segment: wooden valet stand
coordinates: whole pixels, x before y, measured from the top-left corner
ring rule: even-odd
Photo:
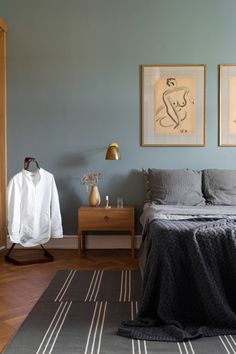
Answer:
[[[5,256],[5,259],[6,261],[16,265],[27,265],[39,263],[45,263],[54,261],[54,257],[44,248],[42,244],[40,244],[41,247],[44,253],[44,257],[40,258],[30,259],[18,259],[14,257],[10,256],[10,254],[14,248],[16,244],[17,243],[13,243],[11,247]]]
[[[13,243],[9,250],[5,256],[5,260],[16,265],[26,265],[39,263],[43,263],[55,261],[52,255],[44,248],[42,244],[40,244],[44,254],[44,256],[40,258],[24,259],[18,259],[10,255],[16,244],[17,243]],[[36,168],[39,169],[40,169],[40,167],[35,157],[25,157],[24,162],[24,168],[25,170],[29,170],[29,166],[31,162],[34,162],[36,164]]]

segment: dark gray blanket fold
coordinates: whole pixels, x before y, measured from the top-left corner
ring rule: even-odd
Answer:
[[[118,335],[139,339],[166,341],[181,341],[206,336],[211,336],[236,333],[236,221],[224,219],[216,220],[192,219],[190,220],[155,220],[149,224],[146,236],[147,246],[147,259],[144,274],[142,294],[137,318],[132,321],[123,322],[118,331]]]

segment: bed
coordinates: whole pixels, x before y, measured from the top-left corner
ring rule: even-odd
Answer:
[[[189,170],[163,170],[149,169],[146,173],[148,200],[144,205],[143,212],[140,219],[143,226],[143,236],[140,254],[140,266],[143,278],[142,293],[137,317],[131,321],[124,321],[118,331],[119,335],[137,339],[164,341],[182,341],[195,338],[231,334],[236,334],[236,293],[235,289],[236,279],[236,171],[211,169],[201,171]]]

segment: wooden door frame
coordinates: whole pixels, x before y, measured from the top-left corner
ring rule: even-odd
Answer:
[[[0,16],[0,249],[5,248],[7,241],[7,229],[6,194],[7,168],[7,151],[6,144],[7,146],[6,129],[6,41],[7,25],[4,20]]]

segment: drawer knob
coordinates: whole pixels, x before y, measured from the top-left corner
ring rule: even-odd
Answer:
[[[105,221],[108,221],[109,219],[108,215],[107,217],[106,215],[104,218]]]

